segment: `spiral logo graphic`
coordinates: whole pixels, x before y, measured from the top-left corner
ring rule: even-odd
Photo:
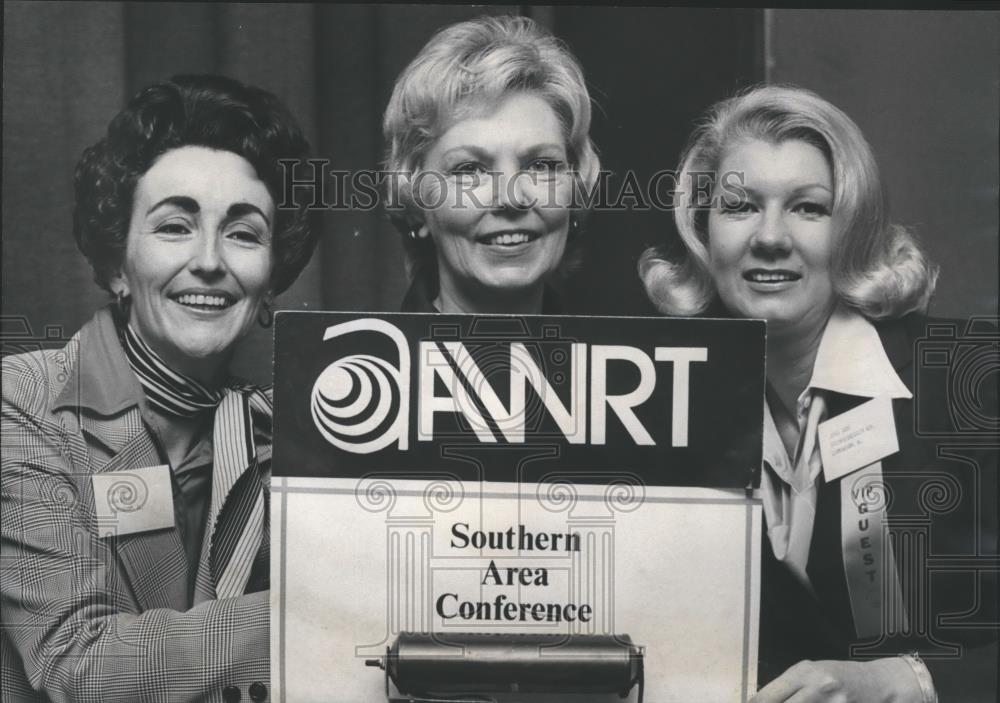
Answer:
[[[861,476],[851,487],[851,492],[856,506],[867,504],[867,510],[871,512],[888,511],[893,501],[893,496],[890,486],[882,480],[875,480],[867,476]]]
[[[71,485],[53,480],[46,482],[45,491],[48,495],[47,496],[51,501],[61,506],[74,506],[78,501],[78,495],[76,489]]]
[[[396,489],[390,481],[383,479],[362,478],[358,483],[355,489],[355,499],[364,510],[371,512],[389,512],[395,505],[397,498]]]
[[[450,512],[456,509],[464,499],[464,491],[460,482],[452,481],[437,480],[429,483],[424,487],[423,498],[425,506],[432,512]]]
[[[324,335],[324,341],[361,331],[380,333],[390,338],[395,345],[398,356],[398,366],[371,354],[356,354],[344,357],[329,364],[315,381],[310,398],[310,410],[315,426],[327,441],[340,449],[359,454],[375,452],[396,443],[401,450],[407,449],[410,363],[408,342],[399,329],[385,321],[374,319],[363,319],[328,327]]]
[[[612,510],[620,512],[632,512],[642,505],[645,499],[645,485],[636,477],[616,480],[609,484],[605,490],[604,496],[605,502]]]
[[[919,489],[918,500],[921,507],[926,511],[940,514],[944,514],[952,511],[958,506],[961,496],[961,488],[956,478],[946,475],[938,475],[924,482]]]
[[[141,509],[145,504],[148,497],[148,491],[145,483],[141,478],[133,476],[112,483],[107,492],[108,504],[115,513],[130,513]]]
[[[558,480],[540,482],[536,489],[536,497],[542,507],[551,512],[566,512],[576,505],[578,498],[577,490],[571,482],[562,481]]]

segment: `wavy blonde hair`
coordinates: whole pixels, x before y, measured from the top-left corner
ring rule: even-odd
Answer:
[[[591,119],[591,101],[580,64],[563,43],[531,19],[520,15],[486,16],[448,26],[436,33],[398,77],[384,116],[383,133],[387,146],[386,169],[394,175],[387,181],[387,204],[390,218],[404,235],[418,220],[411,186],[426,154],[439,137],[458,121],[481,113],[515,92],[529,92],[542,98],[552,108],[560,122],[571,165],[575,168],[581,185],[589,192],[595,185],[601,163],[589,135]],[[403,237],[411,267],[434,267],[434,250],[432,241]]]
[[[912,311],[925,311],[935,287],[938,272],[909,231],[888,221],[886,202],[873,152],[856,124],[844,112],[811,91],[792,86],[767,85],[755,87],[713,106],[693,133],[681,161],[678,184],[689,184],[698,173],[717,174],[728,147],[753,138],[777,144],[789,140],[803,140],[822,150],[833,170],[834,190],[833,216],[841,224],[831,266],[834,289],[840,300],[872,319],[898,317]],[[673,216],[686,251],[676,258],[659,248],[648,248],[639,259],[639,273],[650,299],[664,314],[691,315],[704,311],[716,296],[707,247],[707,209],[695,205],[695,192],[679,192]]]

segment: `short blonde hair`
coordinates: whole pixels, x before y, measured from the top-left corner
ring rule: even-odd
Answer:
[[[386,169],[392,175],[387,181],[387,203],[390,217],[403,234],[414,228],[416,206],[411,191],[412,175],[419,170],[425,155],[440,136],[455,123],[501,101],[514,92],[529,92],[545,99],[560,121],[571,165],[576,169],[580,184],[588,191],[596,184],[600,163],[590,136],[591,103],[581,66],[563,43],[531,19],[518,15],[486,16],[448,26],[434,36],[398,77],[384,116],[383,133],[387,146]],[[410,260],[433,257],[433,243],[404,238]]]
[[[936,284],[937,268],[929,262],[914,237],[905,228],[888,222],[886,202],[873,152],[856,124],[844,112],[811,91],[791,86],[760,85],[714,105],[691,137],[681,161],[678,180],[681,188],[699,173],[717,174],[728,147],[754,138],[778,144],[788,140],[802,140],[819,148],[830,162],[834,181],[833,214],[842,227],[831,265],[834,290],[841,300],[871,319],[898,317],[915,310],[925,311]],[[662,249],[650,248],[640,257],[639,274],[653,303],[665,314],[690,315],[704,311],[716,296],[707,249],[707,209],[696,207],[694,189],[686,189],[675,204],[674,219],[687,253],[682,257],[670,257]]]

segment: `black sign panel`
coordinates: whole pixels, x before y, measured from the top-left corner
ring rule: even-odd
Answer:
[[[623,474],[650,485],[738,488],[757,484],[761,459],[765,328],[761,321],[700,319],[284,312],[276,316],[274,476],[359,478],[371,472],[399,471],[400,479],[425,472],[448,473],[461,480],[540,482],[554,477],[584,483],[610,483]]]

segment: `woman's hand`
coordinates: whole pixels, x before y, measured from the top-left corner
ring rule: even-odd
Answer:
[[[792,666],[776,679],[772,681],[751,698],[749,703],[810,703],[814,702],[835,703],[923,703],[923,696],[918,679],[908,662],[899,657],[889,657],[866,662],[840,661],[801,661]]]

